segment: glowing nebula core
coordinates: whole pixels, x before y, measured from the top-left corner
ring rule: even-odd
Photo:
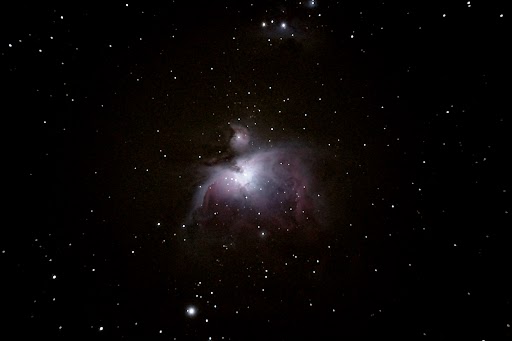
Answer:
[[[206,228],[233,229],[252,227],[263,227],[267,230],[287,230],[314,222],[315,209],[315,199],[319,194],[312,192],[311,166],[313,159],[313,152],[307,148],[295,146],[270,147],[266,149],[252,145],[247,127],[230,125],[232,132],[229,142],[230,157],[208,162],[206,169],[206,179],[198,188],[192,207],[192,214],[189,222]]]

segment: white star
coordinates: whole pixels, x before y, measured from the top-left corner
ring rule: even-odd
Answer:
[[[197,309],[193,306],[189,306],[186,311],[187,315],[191,317],[195,316],[197,313]]]

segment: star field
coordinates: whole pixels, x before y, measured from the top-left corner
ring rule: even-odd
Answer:
[[[510,19],[504,2],[461,1],[452,3],[301,1],[227,1],[205,3],[174,1],[161,5],[131,3],[46,5],[14,4],[3,9],[0,48],[6,182],[5,219],[0,237],[5,340],[33,337],[72,339],[270,340],[311,339],[503,340],[512,337],[510,262],[510,197],[508,73]]]

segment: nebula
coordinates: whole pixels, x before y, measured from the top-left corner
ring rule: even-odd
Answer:
[[[251,228],[260,228],[270,231],[289,230],[315,222],[316,205],[319,195],[314,189],[314,182],[311,176],[314,154],[309,148],[286,145],[263,148],[254,144],[246,127],[230,124],[231,134],[227,150],[228,157],[217,157],[212,160],[206,160],[202,167],[206,178],[198,187],[192,206],[188,224],[194,224],[209,229],[221,230],[226,232]]]

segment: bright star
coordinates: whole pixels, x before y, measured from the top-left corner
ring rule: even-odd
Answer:
[[[195,307],[193,306],[189,306],[186,311],[187,315],[191,317],[195,316],[197,313],[197,311]]]

